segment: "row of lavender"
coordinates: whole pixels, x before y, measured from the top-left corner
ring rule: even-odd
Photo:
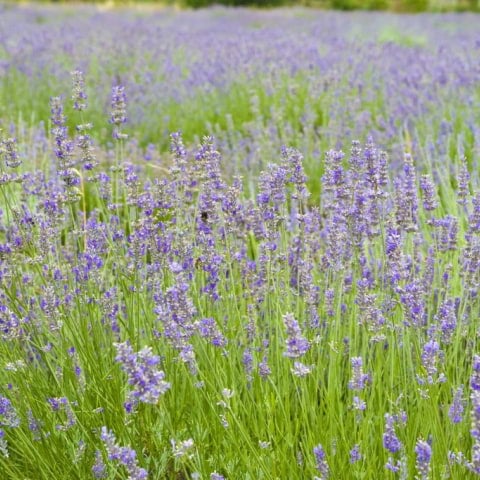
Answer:
[[[179,133],[171,135],[170,161],[143,165],[127,155],[127,101],[123,85],[112,88],[110,119],[114,157],[93,146],[83,74],[75,70],[71,101],[77,122],[76,132],[67,129],[62,98],[52,97],[49,140],[53,163],[21,155],[29,146],[7,135],[2,135],[1,300],[1,470],[5,478],[258,478],[419,478],[465,478],[480,473],[480,359],[477,346],[480,260],[480,197],[465,160],[455,173],[455,186],[434,184],[431,174],[417,175],[414,157],[407,151],[393,180],[388,156],[369,139],[364,146],[354,141],[349,154],[330,149],[325,155],[321,197],[317,206],[312,206],[300,152],[287,147],[259,176],[254,199],[244,194],[241,177],[226,182],[213,138],[206,137],[198,148],[188,152]]]
[[[480,41],[477,16],[472,14],[397,16],[384,14],[321,12],[298,9],[257,12],[242,10],[217,9],[198,12],[151,11],[147,12],[103,11],[90,7],[56,10],[29,7],[21,9],[3,6],[0,18],[0,74],[4,77],[0,91],[0,117],[12,120],[16,127],[19,113],[26,124],[46,120],[48,99],[53,91],[66,91],[69,71],[79,68],[88,75],[92,97],[100,99],[92,105],[90,116],[98,126],[108,106],[107,98],[112,84],[122,84],[127,88],[131,102],[129,118],[143,147],[150,143],[146,157],[154,156],[158,149],[168,150],[168,132],[182,130],[186,141],[198,143],[203,135],[213,132],[222,150],[232,161],[227,164],[231,174],[263,169],[281,144],[294,145],[307,155],[306,170],[313,176],[325,150],[332,147],[347,149],[352,140],[372,135],[378,144],[401,157],[405,141],[411,141],[413,150],[421,165],[441,166],[453,155],[472,157],[479,141],[478,116],[478,86]],[[109,137],[105,129],[97,129],[94,136],[104,141]]]

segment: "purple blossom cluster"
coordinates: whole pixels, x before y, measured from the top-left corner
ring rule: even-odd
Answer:
[[[129,393],[126,405],[127,410],[131,410],[137,402],[156,404],[159,400],[160,396],[167,392],[171,386],[169,382],[164,381],[165,375],[163,371],[158,370],[157,366],[160,362],[160,358],[152,353],[151,347],[146,347],[135,353],[130,345],[127,342],[115,344],[117,351],[116,361],[120,363],[123,371],[125,371],[128,377],[128,383],[133,389]]]
[[[115,435],[105,427],[102,426],[101,437],[106,449],[109,461],[114,461],[120,465],[124,466],[129,476],[129,480],[143,480],[148,478],[148,472],[144,469],[138,466],[136,451],[128,447],[122,447],[117,444],[116,441]],[[104,474],[100,466],[96,470],[97,474]]]
[[[315,461],[316,468],[320,476],[314,478],[318,478],[320,480],[328,480],[330,477],[330,471],[325,452],[323,447],[320,443],[319,445],[315,446],[313,450]]]

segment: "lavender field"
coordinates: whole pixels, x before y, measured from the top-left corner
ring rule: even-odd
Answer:
[[[20,7],[0,3],[0,480],[140,479],[163,480],[285,480],[472,479],[480,476],[480,18],[474,14],[341,13],[302,9],[260,10],[214,8],[200,11],[104,9],[91,6]]]

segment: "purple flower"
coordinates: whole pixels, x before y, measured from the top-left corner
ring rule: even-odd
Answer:
[[[7,167],[12,168],[16,168],[21,165],[21,160],[17,148],[17,143],[16,139],[12,138],[7,138],[0,142],[0,157],[4,157],[3,158]]]
[[[85,170],[89,171],[93,169],[98,163],[95,156],[94,152],[93,143],[92,137],[87,133],[91,130],[92,126],[91,124],[83,124],[76,127],[78,134],[76,138],[76,144],[79,148],[81,152],[80,162]]]
[[[284,147],[282,149],[283,164],[287,169],[289,173],[289,182],[294,185],[295,191],[292,196],[293,199],[303,200],[307,199],[309,195],[306,185],[307,178],[304,171],[303,164],[303,157],[300,152],[292,148]]]
[[[457,453],[450,452],[449,456],[451,460],[467,467],[470,471],[479,475],[480,473],[480,390],[472,390],[470,397],[472,405],[471,410],[471,430],[470,432],[473,439],[472,454],[472,458],[470,462],[462,452]]]
[[[242,362],[244,366],[246,374],[247,380],[251,382],[253,370],[253,360],[252,349],[248,346],[244,351],[243,353]]]
[[[437,231],[433,232],[437,240],[438,246],[438,250],[442,252],[451,251],[455,251],[457,244],[458,222],[458,218],[448,215],[443,218],[435,220],[433,224],[436,230]]]
[[[325,452],[322,445],[320,444],[313,448],[313,452],[317,471],[320,473],[320,479],[325,480],[329,478],[330,472],[329,466],[327,461]]]
[[[173,456],[176,458],[181,458],[185,456],[191,457],[192,455],[191,451],[194,446],[194,440],[190,438],[184,441],[177,442],[173,439],[170,440],[172,446]]]
[[[439,324],[441,331],[441,339],[444,343],[448,344],[451,342],[452,336],[454,332],[457,325],[457,321],[454,302],[450,299],[444,301],[440,306],[437,314],[435,318]]]
[[[85,92],[85,85],[83,72],[76,70],[71,73],[73,87],[72,88],[72,100],[74,104],[74,109],[81,111],[85,110],[87,107],[86,99],[87,101],[87,96]]]
[[[480,232],[480,192],[477,192],[475,196],[474,196],[472,200],[473,206],[473,210],[469,218],[469,231],[477,233]]]
[[[438,207],[438,203],[435,197],[435,186],[430,176],[431,175],[422,175],[420,182],[420,187],[422,191],[424,196],[423,204],[425,211],[433,211]]]
[[[0,307],[0,337],[6,341],[20,338],[23,333],[23,329],[22,320],[13,312],[5,305],[1,304]]]
[[[365,385],[369,382],[370,376],[363,372],[363,362],[362,357],[351,357],[352,373],[352,378],[348,385],[351,390],[358,391],[362,391],[365,387]]]
[[[418,473],[418,477],[415,477],[421,480],[428,480],[431,468],[430,464],[431,460],[432,452],[431,446],[425,441],[421,439],[417,441],[415,448],[416,458],[416,468]]]
[[[213,318],[204,318],[197,322],[197,327],[200,334],[203,338],[206,338],[211,341],[212,345],[219,347],[225,347],[227,342],[224,336],[221,332],[216,322]]]
[[[299,326],[292,313],[288,313],[283,316],[283,320],[286,328],[287,337],[286,340],[287,350],[283,355],[290,358],[297,358],[302,356],[310,349],[310,344],[307,339],[303,337]]]
[[[401,442],[395,432],[396,417],[391,415],[387,413],[385,416],[385,431],[383,437],[383,447],[391,453],[396,453],[400,451],[403,446]]]
[[[474,355],[472,369],[473,367],[473,370],[470,379],[470,384],[471,388],[475,391],[480,391],[480,356],[478,355]]]
[[[453,400],[448,413],[450,419],[454,424],[459,423],[463,420],[464,405],[463,390],[463,386],[460,386],[455,392]]]
[[[471,413],[471,434],[476,443],[480,444],[480,392],[475,390],[471,394],[471,400],[472,404]]]
[[[226,480],[226,478],[222,475],[216,472],[212,472],[210,476],[210,480]]]
[[[116,444],[115,435],[104,426],[101,432],[101,438],[105,445],[107,450],[108,458],[110,461],[114,461],[124,466],[128,473],[130,480],[145,480],[148,476],[148,472],[144,469],[139,467],[138,464],[135,450],[128,447],[121,447]]]
[[[446,377],[442,374],[438,374],[438,363],[444,353],[440,350],[440,346],[438,342],[434,340],[430,340],[425,343],[421,356],[422,364],[426,371],[427,375],[427,383],[432,384],[438,382],[444,382]]]
[[[298,377],[304,377],[310,374],[312,370],[312,366],[308,366],[303,364],[303,363],[296,361],[295,360],[294,365],[294,366],[291,370],[294,375]]]
[[[58,127],[63,127],[66,121],[66,117],[64,116],[64,112],[62,100],[60,97],[51,97],[50,101],[51,117],[52,124]]]
[[[66,415],[66,422],[56,425],[56,429],[60,431],[64,431],[69,429],[76,425],[77,421],[74,413],[72,409],[70,401],[65,397],[56,397],[52,398],[48,398],[47,400],[53,412],[62,413]]]
[[[265,354],[262,359],[258,366],[258,373],[260,377],[264,380],[265,380],[269,377],[271,373],[271,369],[269,365],[268,364],[268,359],[266,354]]]
[[[404,175],[395,181],[395,192],[396,220],[399,226],[403,227],[407,232],[416,231],[418,226],[417,212],[418,210],[418,203],[415,168],[410,154],[405,154],[404,161]]]
[[[122,369],[128,374],[128,382],[133,388],[128,397],[137,401],[145,403],[156,404],[161,396],[170,388],[170,383],[163,381],[165,375],[163,371],[157,369],[160,358],[152,353],[151,347],[146,347],[134,354],[132,347],[127,342],[114,344],[117,349],[116,361],[122,364]]]
[[[359,397],[358,396],[354,396],[353,399],[353,406],[354,410],[360,411],[364,411],[366,408],[366,402]]]
[[[460,171],[457,176],[458,188],[458,203],[462,205],[467,205],[467,199],[470,194],[469,187],[470,175],[468,170],[467,163],[465,157],[463,157],[462,164]]]
[[[417,327],[425,324],[426,318],[426,311],[424,298],[425,294],[423,286],[419,280],[415,280],[406,285],[401,295],[400,299],[405,308],[406,320],[406,324],[411,324]]]
[[[32,411],[28,409],[27,413],[28,423],[28,427],[31,432],[32,432],[33,440],[38,441],[42,440],[42,434],[41,430],[43,425],[41,421],[39,419],[35,418]]]
[[[190,337],[197,331],[197,324],[192,320],[196,314],[196,309],[189,295],[189,290],[190,286],[185,272],[181,271],[176,275],[176,283],[164,291],[160,289],[158,293],[154,294],[154,299],[156,303],[155,312],[159,321],[163,326],[163,335],[173,348],[179,352],[182,361],[186,362],[192,373],[196,373],[196,368],[195,353],[192,346],[189,342]]]
[[[102,454],[98,449],[95,453],[95,461],[92,467],[92,473],[94,477],[94,478],[99,479],[105,478],[109,475],[108,474],[106,470],[106,466],[103,460]]]
[[[127,135],[121,132],[121,126],[127,122],[126,109],[126,97],[125,90],[124,86],[117,85],[117,86],[112,87],[111,98],[111,115],[110,122],[114,125],[113,138],[117,140],[125,140],[127,137]]]
[[[0,396],[0,427],[7,426],[5,427],[15,428],[20,425],[20,419],[17,413],[10,400],[6,397]]]
[[[363,459],[363,457],[360,451],[360,447],[357,443],[350,451],[350,460],[349,460],[351,464],[357,463]]]
[[[112,86],[111,99],[111,123],[118,127],[123,124],[127,122],[126,111],[126,97],[125,90],[124,86],[118,85],[113,87]]]

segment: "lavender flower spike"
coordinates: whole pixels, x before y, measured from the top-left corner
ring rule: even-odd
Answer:
[[[107,450],[109,460],[114,461],[125,467],[129,475],[128,480],[145,480],[148,476],[148,472],[144,469],[139,467],[136,458],[136,452],[128,447],[121,447],[116,444],[115,435],[104,426],[101,432],[101,438],[105,445]]]
[[[362,460],[362,455],[360,451],[360,447],[357,443],[350,451],[350,463],[353,464]]]
[[[163,381],[165,375],[163,371],[157,369],[156,367],[160,360],[159,356],[153,355],[150,347],[146,347],[134,354],[132,347],[127,342],[114,344],[117,349],[117,354],[116,361],[122,364],[122,369],[128,374],[128,383],[134,388],[130,395],[134,401],[138,401],[151,404],[156,404],[161,396],[171,387],[170,383]]]
[[[470,385],[473,391],[480,391],[480,356],[478,355],[474,355],[473,362],[473,371],[470,378]]]
[[[297,358],[302,356],[310,349],[310,344],[307,339],[302,336],[300,328],[297,322],[294,317],[292,313],[286,313],[283,318],[284,322],[287,332],[287,337],[286,341],[287,347],[287,351],[283,354],[287,357],[292,358]]]
[[[355,391],[360,391],[364,389],[366,384],[369,380],[369,375],[363,372],[363,361],[361,357],[354,357],[351,359],[352,371],[352,379],[349,383],[349,388]]]
[[[125,88],[122,86],[115,86],[112,88],[111,101],[111,123],[115,126],[113,134],[113,137],[118,140],[123,140],[127,138],[127,136],[121,132],[120,127],[122,124],[126,123],[127,119],[126,112],[126,99]]]
[[[416,444],[415,450],[416,456],[416,468],[418,473],[417,480],[428,480],[430,477],[431,466],[430,461],[431,463],[432,450],[430,444],[423,440],[418,440]]]
[[[400,451],[402,447],[402,444],[395,432],[395,417],[389,414],[385,414],[385,432],[383,436],[383,447],[391,453],[396,453]]]
[[[12,138],[8,138],[0,142],[0,156],[2,156],[5,161],[6,166],[10,168],[16,168],[21,165],[21,160],[17,148],[17,143],[16,139]]]
[[[321,444],[318,445],[313,448],[313,451],[316,463],[316,470],[320,473],[320,477],[315,477],[321,480],[326,480],[329,478],[330,472],[328,463],[326,459],[326,455],[324,450]]]
[[[463,390],[463,386],[460,386],[455,392],[453,400],[448,413],[450,419],[452,423],[456,424],[461,422],[463,418],[464,407]]]
[[[87,106],[86,99],[87,101],[87,96],[85,92],[85,85],[83,72],[76,70],[71,73],[73,86],[72,91],[72,100],[74,104],[74,109],[81,111],[85,110]]]

